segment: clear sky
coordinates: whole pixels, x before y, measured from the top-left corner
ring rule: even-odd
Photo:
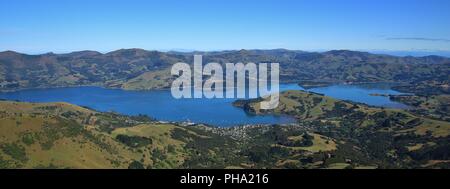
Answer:
[[[0,0],[0,51],[11,50],[28,53],[54,52],[58,53],[81,50],[94,50],[105,52],[122,48],[139,48],[159,50],[185,49],[190,50],[261,49],[283,48],[314,51],[319,50],[344,49],[357,50],[387,50],[406,51],[411,50],[450,51],[450,0],[444,0],[310,0],[191,0],[159,0],[153,1],[111,0]]]

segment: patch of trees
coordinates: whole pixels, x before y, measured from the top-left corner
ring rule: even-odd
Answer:
[[[28,161],[28,158],[26,154],[25,149],[24,147],[18,144],[14,143],[13,143],[2,144],[1,148],[4,153],[8,155],[15,160],[17,160],[21,162],[25,162]]]
[[[338,101],[334,103],[334,106],[332,110],[326,112],[326,116],[329,118],[334,117],[341,117],[350,114],[352,110],[349,108],[348,108],[346,103],[339,101]]]
[[[443,140],[439,143],[434,146],[429,147],[417,150],[410,153],[410,156],[414,159],[419,161],[432,160],[450,160],[450,145],[449,138],[446,139],[448,140]]]
[[[244,151],[242,155],[247,156],[249,160],[249,161],[263,165],[268,166],[270,166],[274,164],[279,160],[288,157],[290,151],[286,148],[277,146],[273,146],[261,144],[256,145],[252,146]]]
[[[148,122],[156,120],[152,118],[147,115],[141,114],[139,114],[135,116],[131,116],[131,120],[132,119],[139,122]]]
[[[138,136],[132,136],[122,135],[120,134],[116,136],[116,139],[122,143],[130,147],[132,147],[134,148],[146,146],[152,144],[152,139],[144,137]]]
[[[273,126],[269,131],[264,134],[262,139],[268,140],[268,142],[290,147],[303,147],[312,146],[313,144],[312,139],[313,141],[313,136],[309,135],[307,132],[298,130],[290,130],[288,131],[283,128],[279,126]],[[289,139],[289,137],[298,137],[296,136],[300,136],[300,138],[293,139]]]
[[[135,160],[129,164],[128,169],[145,169],[143,164],[140,162]]]
[[[68,112],[63,112],[61,115],[62,117],[69,118],[73,116],[77,116],[77,114],[71,111],[66,111]]]
[[[191,137],[192,137],[192,134],[189,133],[182,129],[176,128],[171,131],[171,136],[173,139],[185,142],[189,142]]]

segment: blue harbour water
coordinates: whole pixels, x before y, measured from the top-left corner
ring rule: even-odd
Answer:
[[[130,115],[145,114],[158,120],[167,121],[189,121],[197,123],[204,123],[217,126],[224,127],[249,124],[279,124],[296,122],[293,118],[286,116],[264,115],[251,115],[244,112],[241,108],[233,107],[231,103],[237,99],[224,98],[222,99],[176,99],[172,97],[170,90],[136,91],[129,91],[118,89],[107,89],[99,87],[74,87],[70,88],[37,89],[0,93],[0,99],[15,100],[30,102],[66,102],[82,106],[86,106],[99,111],[112,111]],[[403,108],[407,106],[391,101],[388,97],[382,96],[373,96],[369,94],[400,94],[399,92],[389,89],[389,87],[384,85],[375,85],[338,85],[309,89],[307,90],[312,92],[321,93],[338,99],[349,100],[364,103],[371,105],[395,108]],[[302,90],[304,89],[296,84],[280,84],[280,91],[291,90]]]

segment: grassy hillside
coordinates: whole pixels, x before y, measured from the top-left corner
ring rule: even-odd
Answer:
[[[280,106],[273,110],[267,111],[259,109],[259,103],[261,99],[242,101],[235,102],[235,106],[243,107],[245,111],[255,114],[284,114],[293,116],[298,119],[298,124],[306,126],[316,132],[334,139],[346,141],[350,141],[364,150],[381,165],[387,167],[420,167],[425,166],[432,167],[437,165],[431,162],[440,162],[445,168],[448,164],[443,163],[450,159],[450,152],[448,151],[450,143],[450,122],[436,119],[427,118],[405,110],[390,109],[371,107],[366,105],[337,100],[317,94],[309,93],[301,91],[289,91],[282,93],[280,99]]]
[[[235,104],[244,107],[247,111],[258,114],[285,114],[294,116],[299,120],[296,124],[284,126],[250,126],[226,128],[216,128],[202,125],[190,126],[182,126],[175,123],[159,123],[145,116],[126,116],[113,113],[104,113],[65,103],[32,103],[0,101],[0,168],[7,168],[425,168],[449,168],[450,122],[421,117],[407,111],[377,108],[364,105],[341,101],[315,94],[298,91],[289,91],[282,94],[280,107],[270,112],[263,112],[257,108],[257,100],[240,101]]]
[[[2,101],[0,105],[0,164],[2,168],[128,168],[134,162],[141,162],[137,165],[153,167],[157,165],[148,154],[157,149],[167,149],[166,145],[174,145],[175,149],[180,149],[181,141],[175,141],[168,143],[160,141],[169,141],[171,131],[175,126],[167,124],[161,125],[154,123],[142,123],[142,117],[129,117],[106,113],[101,113],[65,103],[50,103],[40,104]],[[166,135],[146,136],[150,142],[140,146],[134,146],[119,136],[128,134],[128,129],[133,130],[144,129],[142,133],[152,130],[152,134],[162,132]],[[177,166],[183,161],[174,161],[170,158],[163,161],[168,161],[173,168]],[[128,140],[135,140],[140,134],[129,136]],[[121,127],[127,127],[126,131]],[[158,139],[152,141],[152,137]]]
[[[92,111],[78,107],[63,103],[41,104],[35,104],[12,102],[1,102],[0,137],[1,149],[0,156],[2,167],[7,168],[13,168],[60,167],[58,168],[73,167],[82,168],[123,167],[124,161],[130,161],[133,157],[132,153],[124,151],[124,157],[118,157],[116,151],[122,151],[122,145],[94,130],[88,130],[88,125],[84,126],[80,124],[79,119],[82,119],[92,113]],[[81,115],[78,120],[67,119],[64,115],[68,112]]]
[[[123,89],[128,90],[144,90],[159,89],[170,88],[170,85],[174,79],[175,78],[171,76],[169,68],[164,70],[151,72],[147,72],[140,75],[135,78],[129,80],[124,83],[122,83],[120,87]]]
[[[435,119],[439,119],[445,121],[450,121],[450,95],[432,95],[428,96],[408,95],[394,95],[389,97],[391,100],[398,101],[413,107],[412,111],[417,114],[422,116],[429,117]]]

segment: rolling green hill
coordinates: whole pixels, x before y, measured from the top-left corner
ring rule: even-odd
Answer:
[[[254,114],[284,114],[294,116],[298,121],[298,125],[303,125],[311,129],[315,132],[337,140],[350,141],[368,153],[376,162],[380,162],[380,165],[386,167],[439,167],[439,164],[447,168],[450,158],[448,150],[450,146],[450,122],[431,118],[427,118],[405,110],[370,107],[366,105],[337,100],[322,95],[299,91],[287,91],[282,93],[280,100],[280,105],[275,109],[267,111],[259,109],[259,102],[263,99],[246,100],[236,101],[234,105],[243,108],[246,112]]]

